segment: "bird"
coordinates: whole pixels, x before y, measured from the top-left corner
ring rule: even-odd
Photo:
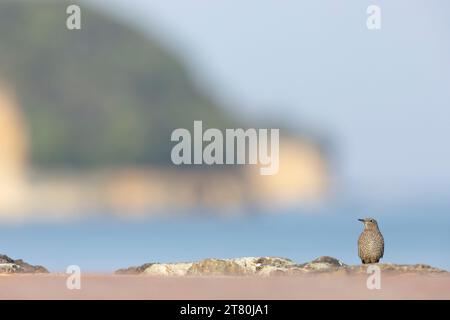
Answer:
[[[384,254],[384,239],[379,229],[378,224],[376,220],[372,218],[366,218],[362,219],[357,219],[364,223],[364,229],[359,237],[358,242],[358,255],[362,262],[362,264],[378,263]]]

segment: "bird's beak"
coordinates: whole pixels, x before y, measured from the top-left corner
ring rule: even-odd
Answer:
[[[358,221],[365,222],[365,220],[363,219],[358,219]]]

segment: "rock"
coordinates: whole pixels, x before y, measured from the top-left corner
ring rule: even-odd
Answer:
[[[124,274],[122,275],[129,274],[134,275],[143,273],[146,269],[154,264],[155,263],[147,263],[140,266],[133,266],[128,268],[116,270],[115,274]]]
[[[275,276],[279,276],[286,275],[292,270],[284,267],[280,267],[267,265],[265,266],[263,266],[255,275],[263,277]]]
[[[118,270],[116,274],[142,274],[156,276],[259,276],[263,277],[274,276],[293,276],[307,274],[324,274],[337,275],[366,274],[368,265],[356,265],[350,266],[335,258],[327,256],[322,256],[312,261],[301,264],[297,264],[290,259],[278,257],[246,257],[231,259],[205,259],[197,262],[189,263],[153,263],[145,264],[139,267],[134,267]],[[441,273],[446,271],[422,264],[410,265],[404,265],[384,263],[385,264],[377,264],[380,268],[382,272],[399,273]]]
[[[48,273],[48,270],[42,266],[38,265],[31,265],[21,259],[15,260],[5,255],[0,255],[0,273]]]
[[[295,264],[292,260],[286,258],[272,257],[260,257],[262,258],[257,258],[256,262],[257,266],[257,270],[256,275],[261,276],[273,276],[286,275]]]
[[[232,260],[214,259],[205,259],[198,262],[193,263],[189,269],[186,275],[205,276],[235,275],[238,276],[249,274],[249,269],[242,265]]]
[[[319,264],[320,263],[326,264],[330,266],[340,267],[345,266],[345,264],[339,260],[335,258],[327,256],[322,256],[312,261],[311,263]]]
[[[224,261],[230,261],[235,263],[239,265],[243,269],[245,274],[251,274],[256,273],[258,268],[260,264],[258,261],[259,258],[255,257],[241,257],[243,258],[229,259],[224,259]]]
[[[290,267],[295,265],[295,263],[291,260],[286,258],[274,257],[260,257],[262,258],[257,258],[256,263],[258,264],[258,268],[263,269],[263,268],[268,266],[278,268],[285,268]]]
[[[340,268],[346,267],[346,265],[339,260],[335,258],[327,256],[322,256],[310,262],[299,265],[295,267],[296,270],[302,272],[300,271],[309,272],[326,272],[335,271]]]
[[[229,259],[206,259],[196,263],[194,263],[187,273],[190,275],[234,275],[238,276],[243,275],[260,275],[264,276],[284,273],[288,267],[295,265],[293,261],[289,259],[277,257],[241,257],[243,258]]]
[[[418,273],[422,274],[429,273],[444,273],[448,271],[440,269],[424,264],[405,265],[388,263],[381,263],[375,264],[379,267],[382,272],[396,273],[400,273],[404,274],[409,273]],[[369,265],[356,265],[354,266],[347,266],[346,269],[348,273],[352,274],[352,273],[356,274],[361,273],[367,273],[367,269]]]
[[[293,261],[289,259],[277,257],[244,257],[233,259],[207,259],[196,262],[182,263],[148,263],[141,266],[137,266],[117,270],[115,274],[142,274],[156,276],[183,276],[188,275],[192,276],[213,275],[253,275],[258,274],[265,275],[284,274],[289,266],[296,265]]]
[[[12,263],[1,263],[0,266],[0,273],[15,273],[19,272],[20,266],[16,264]]]
[[[5,255],[0,255],[0,264],[14,263],[14,260],[9,257]]]
[[[185,276],[192,265],[192,263],[174,263],[170,264],[153,264],[147,268],[142,272],[146,275],[161,276]]]

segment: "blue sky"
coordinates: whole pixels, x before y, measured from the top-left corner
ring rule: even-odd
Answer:
[[[295,127],[307,125],[331,137],[337,151],[338,169],[342,185],[350,192],[355,191],[380,197],[445,195],[450,188],[450,151],[447,140],[450,131],[450,3],[444,0],[420,1],[336,1],[216,0],[212,1],[196,0],[92,0],[97,4],[127,19],[155,37],[184,60],[198,83],[209,93],[229,108],[239,110],[241,115],[254,119],[279,119]],[[366,9],[371,3],[381,7],[382,27],[380,31],[369,31],[366,27]]]

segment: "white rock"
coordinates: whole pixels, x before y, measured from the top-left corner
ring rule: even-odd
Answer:
[[[273,276],[276,272],[287,272],[287,269],[273,266],[265,266],[261,268],[257,274],[258,276],[265,277]]]
[[[0,273],[13,273],[20,269],[20,266],[16,264],[12,263],[1,263],[0,266]]]
[[[252,274],[256,273],[256,269],[260,265],[255,262],[260,258],[256,257],[240,257],[242,258],[229,259],[225,259],[226,261],[230,261],[234,262],[246,270],[246,273],[251,274]]]
[[[192,265],[192,263],[173,263],[169,264],[154,264],[149,267],[145,269],[143,273],[146,275],[155,276],[185,276],[187,272],[187,271]]]

